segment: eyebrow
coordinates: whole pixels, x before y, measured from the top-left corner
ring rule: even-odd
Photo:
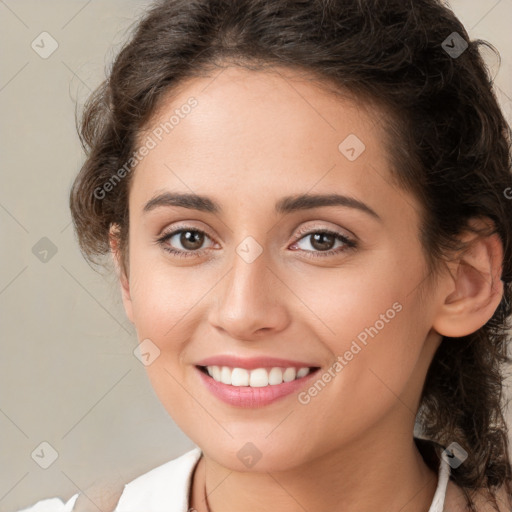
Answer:
[[[284,214],[321,207],[336,206],[341,206],[356,209],[368,214],[378,220],[382,220],[378,214],[366,204],[354,198],[337,194],[299,194],[301,195],[287,196],[282,198],[276,202],[275,209],[276,213]],[[217,214],[222,212],[221,206],[215,201],[207,196],[190,193],[179,193],[165,192],[155,196],[144,205],[143,212],[146,213],[158,207],[168,207],[172,206],[179,207]]]

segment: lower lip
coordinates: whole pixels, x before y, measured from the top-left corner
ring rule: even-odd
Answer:
[[[237,386],[228,385],[216,381],[211,377],[196,367],[201,379],[210,392],[224,402],[230,405],[245,408],[256,408],[268,405],[282,398],[300,390],[318,371],[318,369],[312,371],[304,377],[277,385],[270,385],[263,387]]]

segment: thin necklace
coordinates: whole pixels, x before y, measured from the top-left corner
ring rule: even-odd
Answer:
[[[208,502],[207,496],[206,483],[206,465],[204,460],[203,459],[204,469],[204,502],[206,506],[207,512],[211,512]],[[204,454],[203,457],[204,459]]]
[[[206,491],[206,484],[205,487],[205,495],[204,499],[207,511],[207,512],[211,512],[209,507]]]

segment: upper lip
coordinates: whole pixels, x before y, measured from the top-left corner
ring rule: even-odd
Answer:
[[[218,355],[206,358],[196,363],[197,366],[224,366],[236,368],[252,369],[270,367],[281,367],[285,368],[292,367],[300,368],[307,367],[317,367],[319,366],[308,362],[264,356],[247,358],[231,355]]]

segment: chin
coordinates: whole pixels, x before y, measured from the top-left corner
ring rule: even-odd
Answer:
[[[223,443],[211,443],[197,444],[206,456],[212,459],[218,464],[232,471],[241,472],[252,472],[257,473],[286,471],[301,465],[307,462],[307,454],[297,451],[297,443],[285,444],[279,441],[260,440],[250,441],[250,436],[247,436],[247,441],[240,441],[236,439],[230,439]]]

